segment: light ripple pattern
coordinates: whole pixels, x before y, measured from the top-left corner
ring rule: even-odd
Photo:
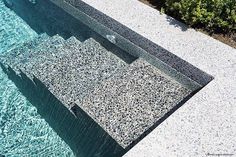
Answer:
[[[30,40],[37,36],[37,33],[31,29],[29,25],[25,24],[27,23],[15,14],[15,13],[5,6],[3,0],[0,0],[0,41],[1,39],[0,54],[3,53],[4,53],[18,46],[28,40]]]
[[[12,81],[8,79],[7,75],[3,71],[0,67],[0,156],[11,157],[56,157],[72,157],[74,156],[72,151],[69,147],[56,133],[41,116],[37,113],[37,109],[23,96]],[[27,24],[12,11],[5,6],[2,0],[0,0],[0,53],[6,53],[17,46],[19,46],[24,42],[31,40],[37,36],[37,33],[32,30]]]

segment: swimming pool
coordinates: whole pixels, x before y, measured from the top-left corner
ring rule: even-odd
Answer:
[[[0,151],[0,156],[72,156],[87,157],[92,156],[111,157],[120,157],[176,110],[195,93],[209,82],[213,78],[185,61],[126,27],[113,19],[107,16],[80,0],[49,0],[35,1],[21,0],[15,1],[7,0],[11,3],[11,10],[5,7],[1,1],[2,20],[4,24],[0,29],[1,41],[1,56],[0,60],[1,72],[1,130],[0,134],[3,141]]]
[[[74,156],[72,151],[69,147],[57,134],[41,116],[37,113],[37,109],[25,98],[12,81],[8,79],[7,75],[3,71],[0,67],[0,155],[8,157],[39,156],[53,156],[57,157],[59,156],[66,157],[64,156],[70,157]],[[37,37],[38,33],[33,30],[26,22],[19,17],[11,10],[4,5],[3,0],[0,0],[0,54],[7,53],[11,50],[25,42],[33,39]]]

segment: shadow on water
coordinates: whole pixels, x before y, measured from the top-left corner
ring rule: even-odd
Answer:
[[[38,112],[57,133],[70,147],[76,156],[81,157],[119,157],[123,155],[126,151],[111,137],[91,118],[80,108],[77,105],[75,109],[77,113],[75,117],[71,112],[51,93],[48,90],[42,82],[35,78],[33,80],[29,79],[22,71],[19,76],[10,67],[6,68],[3,64],[0,63],[1,68],[16,85],[28,100],[31,103],[36,107]]]

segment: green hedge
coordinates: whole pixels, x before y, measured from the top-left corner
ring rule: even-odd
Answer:
[[[236,29],[236,0],[166,0],[165,2],[165,6],[164,11],[176,17],[182,19],[183,21],[192,26],[199,26],[204,27],[210,31],[235,31]]]

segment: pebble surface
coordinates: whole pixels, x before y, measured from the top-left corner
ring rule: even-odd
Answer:
[[[63,51],[64,56],[58,56],[54,61],[48,60],[43,61],[39,64],[35,64],[33,71],[34,75],[43,82],[56,97],[66,105],[68,106],[76,100],[81,99],[88,94],[90,89],[91,89],[97,84],[109,78],[114,74],[119,72],[119,70],[126,66],[126,63],[113,54],[102,47],[99,43],[92,39],[88,39],[87,41],[83,42],[83,44],[71,44],[69,48],[60,49],[60,51]],[[27,71],[32,71],[31,67]]]
[[[128,146],[168,112],[179,102],[192,92],[167,76],[153,66],[141,59],[139,59],[130,65],[130,67],[115,75],[95,88],[82,102],[77,101],[77,104],[84,110],[108,132],[124,149]]]

